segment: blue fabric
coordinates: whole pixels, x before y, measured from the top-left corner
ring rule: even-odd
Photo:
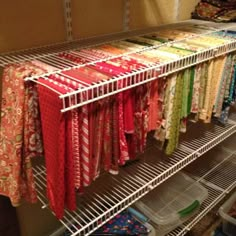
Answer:
[[[215,231],[213,236],[227,236],[227,235],[223,233],[221,225],[220,227],[218,227]]]
[[[134,218],[132,214],[126,210],[125,210],[106,223],[93,233],[91,235],[95,236],[102,235],[111,235],[113,236],[118,235],[116,236],[123,235],[129,235],[136,236],[134,235],[141,236],[147,236],[149,232],[147,228],[140,222]],[[69,236],[72,234],[67,229],[64,234],[64,236]]]
[[[123,211],[96,231],[91,235],[95,235],[121,235],[137,235],[141,236],[148,235],[148,231],[146,227],[132,216],[132,214],[127,211]]]

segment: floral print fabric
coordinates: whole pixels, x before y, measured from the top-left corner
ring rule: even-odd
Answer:
[[[5,68],[2,81],[2,98],[1,115],[0,138],[0,194],[4,195],[9,197],[13,206],[18,206],[23,198],[31,202],[37,201],[31,164],[31,157],[37,156],[41,156],[43,153],[40,122],[39,117],[37,93],[33,84],[24,82],[24,77],[35,74],[39,74],[44,72],[43,70],[36,67],[30,63],[11,65]]]

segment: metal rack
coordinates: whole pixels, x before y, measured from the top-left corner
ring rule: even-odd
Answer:
[[[61,222],[71,233],[72,236],[79,235],[88,235],[93,232],[103,224],[120,212],[125,209],[167,179],[191,163],[199,157],[231,135],[236,132],[236,119],[231,118],[226,126],[216,125],[213,126],[195,139],[184,139],[171,157],[164,157],[159,153],[159,160],[157,161],[155,144],[149,147],[141,159],[136,163],[128,165],[120,170],[119,176],[102,176],[86,190],[86,193],[78,198],[78,210],[74,212],[65,211],[65,215]],[[119,76],[108,81],[82,88],[80,90],[60,96],[63,101],[63,107],[61,111],[64,112],[115,94],[151,81],[163,76],[176,72],[219,56],[236,50],[236,40],[217,46],[184,57],[161,64],[155,63],[136,71]],[[26,78],[26,81],[30,80],[36,82],[39,77],[47,77],[52,74],[63,75],[62,72],[90,64],[80,65],[59,57],[59,53],[64,52],[70,53],[70,50],[75,50],[85,45],[87,47],[85,41],[75,40],[68,43],[64,43],[8,54],[0,55],[0,66],[4,66],[12,63],[34,60],[39,60],[55,67],[55,71],[43,75]],[[43,208],[48,208],[48,204],[45,192],[46,186],[46,170],[44,166],[37,166],[34,169],[39,200],[43,203]],[[120,55],[107,57],[93,61],[89,64],[121,57],[127,57],[131,54],[158,48],[158,46],[152,46]],[[216,202],[233,186],[230,185],[221,191],[217,189],[210,189],[210,200]],[[212,26],[218,26],[218,29],[212,29],[208,34],[226,29],[233,29],[236,25],[212,24]],[[177,230],[179,234],[170,234],[173,235],[183,235],[197,220],[190,222],[182,228]],[[127,35],[138,35],[148,32],[136,31],[125,33],[125,35],[120,34],[120,38],[127,38]],[[108,40],[116,38],[111,35],[107,37],[101,37],[99,42],[104,43],[104,39]],[[178,41],[164,44],[168,46]],[[158,30],[158,27],[149,31],[152,32]],[[210,209],[205,203],[206,211]],[[174,25],[180,27],[184,23]],[[91,38],[91,45],[95,41]],[[197,21],[188,21],[190,24]]]
[[[121,169],[118,176],[102,176],[86,190],[86,193],[78,198],[78,210],[74,212],[65,211],[65,215],[61,222],[71,233],[72,236],[79,235],[89,235],[106,222],[135,202],[154,188],[179,171],[191,163],[199,157],[231,135],[236,132],[236,123],[231,120],[226,126],[214,125],[210,127],[198,137],[191,139],[187,137],[183,139],[179,147],[171,157],[163,156],[153,145],[153,141],[140,160]],[[37,188],[39,199],[43,203],[43,208],[47,208],[47,199],[45,196],[46,178],[45,167],[41,166],[34,167]]]
[[[214,156],[208,155],[208,158],[204,160],[205,165],[198,165],[197,167],[195,161],[192,165],[192,169],[187,167],[187,171],[195,178],[197,182],[199,182],[205,186],[208,190],[209,195],[202,205],[199,213],[181,226],[177,228],[168,234],[168,236],[183,236],[191,229],[211,210],[224,198],[226,194],[227,194],[236,187],[236,152],[229,152],[228,150],[224,152],[224,156],[219,160],[215,160]],[[216,150],[220,152],[223,149],[220,147]]]
[[[60,96],[63,102],[62,112],[64,112],[104,98],[134,87],[144,84],[163,76],[167,76],[168,74],[176,72],[219,56],[236,50],[236,39],[235,39],[219,46],[209,48],[192,54],[188,56],[181,57],[177,60],[173,60],[163,63],[153,63],[142,68],[131,72],[132,73],[121,74],[107,81],[102,81],[93,85],[84,86],[77,90]],[[26,78],[25,81],[33,81],[37,83],[37,78],[47,78],[52,74],[60,76],[63,76],[63,72],[89,65],[93,65],[96,63],[122,57],[128,57],[134,53],[138,53],[155,49],[164,45],[170,46],[177,42],[185,40],[185,39],[175,41],[149,47],[146,47],[126,53],[114,56],[106,56],[85,64],[79,65],[66,59],[60,57],[58,52],[72,53],[69,49],[78,48],[79,41],[73,41],[69,43],[61,45],[57,50],[52,47],[46,48],[36,49],[28,53],[19,53],[0,56],[1,66],[26,60],[31,60],[36,59],[53,66],[56,70],[45,74]],[[233,29],[236,25],[231,25],[225,26],[221,25],[217,28],[213,29],[208,32],[201,35],[197,35],[187,38],[195,38],[221,31],[222,29]],[[177,28],[181,26],[181,24],[174,24]],[[49,50],[55,50],[52,52]]]

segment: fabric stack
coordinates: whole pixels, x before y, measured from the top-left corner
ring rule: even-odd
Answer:
[[[226,122],[230,104],[235,101],[235,85],[236,73],[235,66],[236,56],[232,53],[211,60],[152,81],[117,94],[66,112],[62,113],[63,102],[58,96],[97,84],[102,81],[108,81],[125,74],[154,65],[161,65],[181,59],[216,46],[220,46],[236,40],[235,32],[213,33],[202,36],[197,35],[212,31],[204,26],[188,25],[179,29],[162,30],[151,34],[133,37],[123,40],[112,42],[78,50],[73,50],[57,54],[64,61],[71,61],[79,65],[112,56],[117,56],[117,58],[89,64],[65,71],[60,74],[56,73],[38,79],[38,83],[24,82],[24,78],[28,76],[55,70],[52,66],[39,61],[27,62],[7,66],[4,71],[2,82],[2,93],[0,137],[0,194],[9,196],[14,206],[19,205],[21,198],[25,198],[32,202],[36,201],[36,196],[31,165],[31,158],[44,155],[46,161],[47,183],[47,194],[51,208],[59,219],[64,216],[64,207],[74,211],[76,207],[76,191],[80,192],[98,178],[102,171],[106,171],[112,174],[119,174],[119,167],[137,158],[137,154],[144,153],[148,131],[154,131],[154,136],[159,142],[161,147],[168,155],[173,153],[178,144],[179,132],[186,132],[188,119],[210,123],[213,116],[217,117],[222,123]],[[158,74],[152,71],[144,73],[140,76],[129,76],[126,81],[115,84],[121,89],[125,83],[133,84],[137,81],[141,81],[147,78],[157,78]],[[79,96],[69,100],[71,106],[82,99]],[[129,51],[129,56],[120,55]],[[137,53],[138,49],[146,49]],[[164,42],[173,42],[168,45]],[[95,90],[98,96],[100,92]]]
[[[236,21],[236,1],[234,0],[201,0],[197,5],[195,8],[194,12],[192,12],[192,18],[196,19],[209,20],[219,22],[229,22]]]

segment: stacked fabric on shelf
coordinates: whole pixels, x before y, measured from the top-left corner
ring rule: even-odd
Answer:
[[[192,18],[194,19],[198,19],[209,20],[219,22],[227,22],[236,21],[236,1],[234,0],[201,0],[196,6],[194,11],[192,13]]]
[[[198,36],[198,34],[208,33],[213,29],[203,26],[187,26],[177,29],[162,30],[158,32],[85,48],[72,50],[57,54],[62,60],[76,63],[79,67],[39,78],[37,83],[28,82],[24,83],[23,78],[35,74],[39,75],[54,68],[39,62],[27,62],[15,65],[10,65],[5,68],[2,84],[3,88],[1,114],[0,165],[4,167],[0,169],[0,193],[11,197],[14,205],[18,204],[21,197],[31,197],[31,201],[35,201],[36,197],[30,161],[32,156],[45,156],[47,177],[47,194],[51,209],[60,220],[64,214],[64,207],[74,211],[76,207],[76,191],[80,192],[98,178],[101,172],[105,171],[114,174],[119,174],[119,167],[137,158],[139,154],[144,152],[147,134],[152,130],[161,147],[168,155],[173,153],[178,144],[180,132],[187,132],[187,119],[196,121],[201,120],[206,123],[211,122],[211,118],[215,116],[224,124],[227,120],[227,114],[230,104],[235,101],[235,64],[236,56],[232,53],[214,58],[206,62],[184,69],[158,78],[158,74],[152,71],[143,73],[140,77],[132,75],[123,82],[116,83],[117,88],[123,88],[125,83],[133,84],[146,78],[154,78],[152,82],[144,83],[136,87],[62,113],[63,101],[59,96],[98,84],[102,81],[111,81],[121,75],[128,74],[140,69],[146,69],[154,65],[163,65],[224,44],[235,41],[235,32],[221,32]],[[72,107],[81,99],[81,94],[68,101]],[[100,91],[94,91],[98,97]],[[43,142],[44,154],[42,147]]]

